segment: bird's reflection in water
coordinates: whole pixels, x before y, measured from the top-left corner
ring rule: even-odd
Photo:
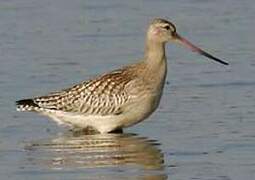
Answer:
[[[135,171],[135,179],[168,179],[164,173],[164,161],[162,152],[158,147],[159,143],[157,141],[131,134],[97,134],[93,135],[75,134],[71,133],[50,139],[36,141],[36,143],[32,143],[26,146],[26,149],[28,153],[30,164],[42,166],[52,169],[64,170],[66,169],[70,170],[81,169],[86,169],[95,170],[97,173],[109,171],[112,173],[117,173],[121,172],[124,177],[121,178],[126,180],[125,175],[129,180]],[[106,177],[103,179],[115,179],[111,177]]]

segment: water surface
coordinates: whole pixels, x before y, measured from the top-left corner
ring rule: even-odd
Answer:
[[[206,0],[174,1],[161,0],[157,1],[121,1],[111,0],[107,1],[57,0],[53,1],[13,0],[1,0],[0,5],[0,51],[1,55],[0,78],[0,171],[1,179],[121,179],[159,179],[250,180],[255,178],[255,82],[254,78],[255,70],[255,38],[254,34],[255,20],[255,2],[251,0],[240,1],[236,0],[210,1]],[[150,118],[136,126],[127,129],[123,135],[89,136],[69,134],[66,129],[57,126],[46,118],[32,113],[19,113],[15,111],[14,102],[18,99],[38,95],[64,88],[100,73],[114,69],[122,65],[135,62],[142,57],[145,30],[148,23],[153,17],[167,17],[175,23],[180,34],[218,57],[227,60],[231,65],[227,67],[209,61],[177,45],[168,45],[167,50],[169,71],[163,97],[159,109]]]

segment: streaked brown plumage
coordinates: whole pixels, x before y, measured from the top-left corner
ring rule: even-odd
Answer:
[[[40,106],[41,108],[59,110],[69,112],[80,112],[86,114],[98,114],[102,115],[113,114],[117,114],[121,113],[121,106],[129,100],[130,96],[126,91],[125,86],[136,76],[132,71],[130,67],[125,68],[108,73],[91,80],[83,82],[72,87],[46,96],[38,97],[34,98],[34,102]]]
[[[101,133],[105,133],[133,125],[141,121],[150,115],[158,106],[162,93],[167,71],[167,67],[165,51],[165,43],[171,41],[179,42],[197,52],[223,64],[227,64],[226,62],[214,57],[193,45],[185,39],[177,34],[175,26],[169,21],[162,19],[154,19],[150,25],[147,32],[144,58],[137,63],[132,65],[126,66],[122,68],[100,76],[88,81],[85,81],[70,88],[66,89],[43,96],[17,101],[17,110],[22,111],[34,111],[50,117],[61,124],[67,124],[76,127],[85,128],[92,127]]]

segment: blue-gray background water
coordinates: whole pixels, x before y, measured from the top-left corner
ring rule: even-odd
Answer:
[[[32,0],[0,0],[0,7],[0,144],[0,179],[124,179],[158,179],[247,180],[255,179],[255,35],[255,0],[191,0],[167,1],[138,0],[124,1],[110,0],[106,1],[98,0],[89,1],[77,0],[46,0],[42,1]],[[180,34],[215,55],[230,62],[228,67],[209,61],[205,58],[197,55],[178,45],[168,45],[167,50],[169,71],[163,97],[159,108],[152,116],[142,123],[126,130],[124,135],[82,136],[70,134],[68,131],[45,118],[32,113],[20,113],[15,111],[14,101],[23,98],[38,95],[64,88],[99,74],[136,61],[143,56],[144,36],[149,21],[155,17],[164,17],[170,19],[175,23]]]

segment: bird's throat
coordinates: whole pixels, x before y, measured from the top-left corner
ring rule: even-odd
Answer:
[[[145,48],[145,55],[144,60],[149,69],[156,69],[160,67],[166,63],[165,47],[165,43],[160,42],[156,42],[152,40],[147,40]]]

